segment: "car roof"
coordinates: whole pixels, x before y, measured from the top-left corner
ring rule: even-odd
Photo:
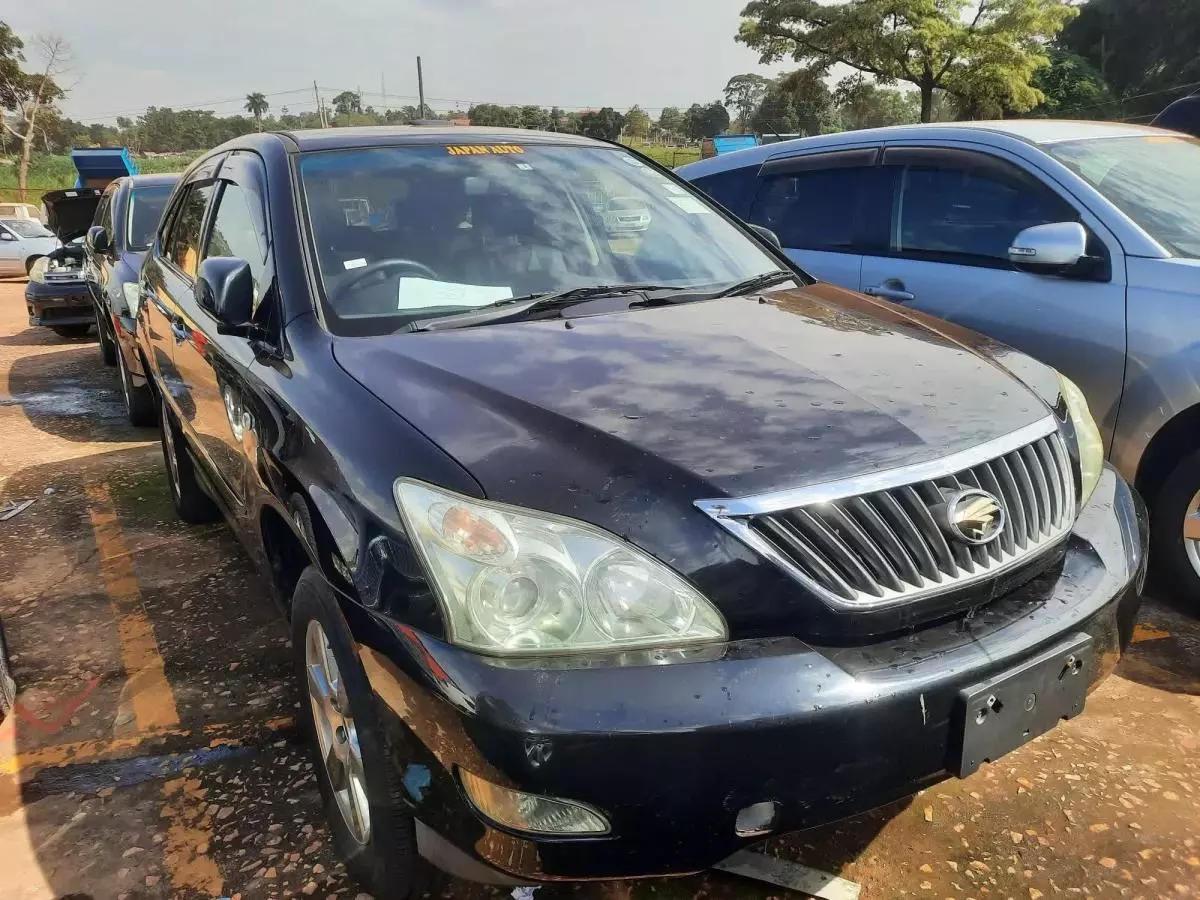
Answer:
[[[549,144],[566,144],[603,147],[609,145],[604,142],[573,134],[520,129],[464,126],[369,126],[363,127],[303,130],[276,132],[296,143],[301,151],[390,146],[409,144],[478,144],[482,143]]]
[[[172,185],[178,182],[182,173],[156,173],[142,175],[126,176],[123,180],[133,187]]]
[[[686,165],[677,170],[678,174],[689,179],[763,161],[795,150],[830,149],[866,142],[921,139],[928,140],[978,139],[984,135],[1004,136],[1040,146],[1076,140],[1157,135],[1165,132],[1149,126],[1107,122],[1042,119],[1015,119],[1008,120],[913,124],[841,132],[763,145]]]

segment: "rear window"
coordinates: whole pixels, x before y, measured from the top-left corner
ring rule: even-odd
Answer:
[[[129,205],[127,242],[129,250],[140,251],[148,249],[153,242],[164,209],[174,185],[167,184],[159,186],[148,186],[135,189],[131,195]]]

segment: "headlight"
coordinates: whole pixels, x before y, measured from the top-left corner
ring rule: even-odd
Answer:
[[[668,568],[622,540],[586,523],[473,499],[402,478],[394,484],[395,500],[443,603],[450,640],[456,644],[493,655],[526,655],[684,645],[725,640],[728,634],[722,616],[704,597]]]
[[[136,282],[124,282],[122,285],[122,290],[127,308],[129,312],[130,317],[136,318],[140,299],[140,285]]]
[[[29,280],[37,282],[44,283],[46,279],[46,275],[49,265],[49,258],[44,256],[36,259],[31,268],[29,274]]]
[[[1099,480],[1104,465],[1104,446],[1099,430],[1090,411],[1084,394],[1071,380],[1060,374],[1060,384],[1061,394],[1066,403],[1075,434],[1079,457],[1081,473],[1081,507],[1088,501]]]

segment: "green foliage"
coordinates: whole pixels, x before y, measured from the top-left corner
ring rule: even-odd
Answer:
[[[684,115],[684,133],[694,140],[711,138],[728,130],[730,123],[730,117],[727,109],[721,101],[717,100],[705,105],[693,104]]]
[[[254,92],[246,95],[246,101],[244,109],[252,115],[255,119],[260,121],[269,109],[269,104],[264,94],[260,92]]]
[[[916,85],[922,96],[922,121],[930,120],[934,90],[941,89],[962,99],[965,105],[998,104],[1008,111],[1031,110],[1042,98],[1030,82],[1036,70],[1047,63],[1044,46],[1077,12],[1063,0],[854,0],[830,6],[815,0],[752,0],[743,11],[743,20],[737,39],[759,52],[763,64],[787,58],[825,68],[839,62],[870,75],[885,86],[901,80]]]
[[[485,103],[472,106],[468,111],[468,115],[471,125],[475,126],[496,127],[510,127],[517,128],[521,127],[521,108],[513,106],[503,106]]]
[[[1072,52],[1056,48],[1050,51],[1050,65],[1037,71],[1034,78],[1034,85],[1044,96],[1043,102],[1032,113],[1037,116],[1088,119],[1101,119],[1110,117],[1115,113],[1116,103],[1111,91],[1098,70],[1084,58]]]
[[[624,117],[625,123],[625,132],[634,138],[643,139],[649,135],[652,125],[652,121],[649,115],[639,107],[635,105],[628,110]]]
[[[0,22],[0,110],[15,110],[19,104],[24,82],[24,75],[21,65],[24,60],[23,51],[24,44],[5,22]]]
[[[332,100],[333,107],[336,115],[344,117],[349,115],[363,112],[361,99],[361,95],[353,91],[343,91],[335,96]]]
[[[579,132],[584,135],[598,139],[614,141],[620,136],[624,123],[624,116],[610,107],[605,107],[598,111],[589,111],[581,114]]]
[[[37,153],[32,155],[28,179],[28,189],[36,200],[45,191],[72,187],[78,175],[69,155]],[[195,159],[198,153],[136,158],[140,173],[147,174],[181,172]],[[16,191],[17,185],[16,166],[0,164],[0,199],[18,199]]]
[[[660,130],[669,136],[681,135],[684,131],[686,123],[684,114],[677,107],[667,107],[661,110],[658,125]]]
[[[842,127],[847,130],[854,130],[917,122],[920,117],[919,99],[915,93],[880,87],[859,75],[844,77],[838,84],[833,96]]]
[[[1189,92],[1200,76],[1200,3],[1195,0],[1089,0],[1081,9],[1078,17],[1065,28],[1059,38],[1060,47],[1085,58],[1107,81],[1113,95],[1121,100],[1121,114],[1127,116],[1150,115],[1158,112],[1172,100]]]
[[[771,80],[755,73],[748,73],[731,77],[724,88],[725,105],[735,110],[742,128],[747,127],[753,114],[765,97],[772,84]]]

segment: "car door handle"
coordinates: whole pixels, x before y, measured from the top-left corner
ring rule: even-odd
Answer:
[[[895,302],[902,303],[911,302],[915,299],[915,295],[911,292],[898,287],[884,284],[866,287],[863,292],[868,295],[878,297]]]

